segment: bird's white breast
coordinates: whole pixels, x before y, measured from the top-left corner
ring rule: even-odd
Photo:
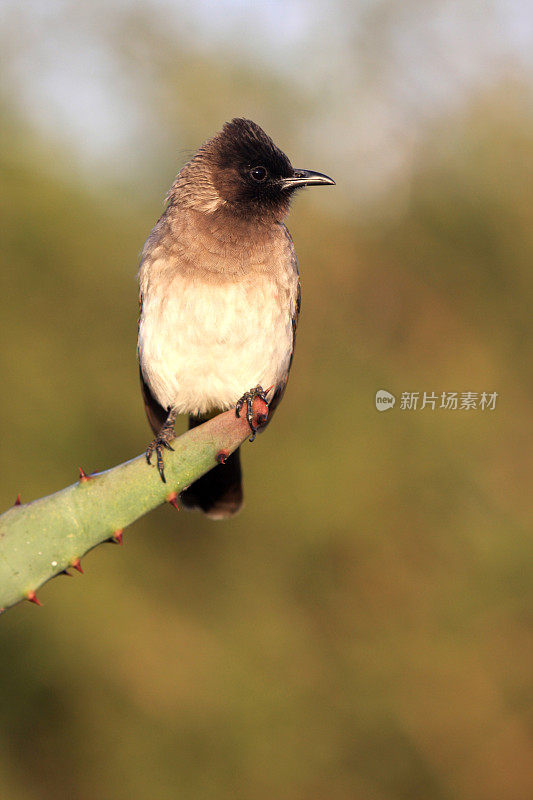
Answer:
[[[292,318],[295,312],[298,279],[296,266],[287,264],[287,272],[274,278],[271,274],[254,272],[218,282],[204,281],[190,275],[174,274],[171,279],[154,284],[144,295],[139,330],[139,356],[144,377],[156,399],[165,408],[172,407],[179,413],[202,414],[211,410],[230,408],[250,388],[260,385],[265,389],[283,382],[286,378],[293,346]],[[157,264],[152,263],[151,268],[157,270]]]

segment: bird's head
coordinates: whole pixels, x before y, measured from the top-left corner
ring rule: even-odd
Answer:
[[[169,196],[170,200],[208,212],[223,208],[242,217],[282,219],[288,211],[291,197],[297,189],[307,186],[336,184],[331,178],[320,173],[293,168],[289,159],[257,124],[250,120],[236,118],[224,125],[221,132],[205,143],[178,176]]]

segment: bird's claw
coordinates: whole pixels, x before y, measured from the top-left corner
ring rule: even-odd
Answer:
[[[159,473],[163,482],[166,483],[164,471],[163,448],[173,451],[174,449],[170,443],[175,437],[175,433],[172,419],[172,424],[165,423],[154,440],[148,446],[145,454],[147,462],[150,466],[152,454],[156,453],[156,462]]]
[[[244,394],[238,401],[236,405],[236,416],[240,419],[240,413],[244,405],[246,405],[246,418],[252,434],[249,440],[250,442],[254,441],[258,428],[254,425],[253,414],[253,401],[257,398],[261,399],[268,407],[268,403],[265,392],[261,386],[257,386]]]

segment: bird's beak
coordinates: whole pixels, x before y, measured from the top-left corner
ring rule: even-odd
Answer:
[[[283,179],[282,184],[282,189],[291,189],[305,186],[326,185],[335,185],[335,181],[329,177],[321,173],[308,170],[296,169],[291,177]]]

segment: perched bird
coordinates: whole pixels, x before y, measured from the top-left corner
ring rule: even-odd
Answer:
[[[334,184],[332,179],[320,173],[293,168],[288,158],[259,126],[250,120],[237,118],[224,125],[223,130],[203,144],[189,162],[179,172],[167,196],[167,207],[144,244],[139,272],[140,306],[138,344],[141,384],[148,420],[156,436],[145,453],[149,464],[154,452],[161,477],[165,482],[163,451],[175,436],[174,424],[177,414],[189,414],[189,427],[194,427],[219,412],[235,406],[238,417],[245,405],[253,439],[255,431],[250,408],[256,395],[269,404],[269,420],[284,392],[291,364],[300,304],[298,265],[291,237],[283,222],[295,190],[307,186]],[[214,518],[228,517],[242,506],[242,486],[239,450],[181,493],[183,506],[199,509]]]

